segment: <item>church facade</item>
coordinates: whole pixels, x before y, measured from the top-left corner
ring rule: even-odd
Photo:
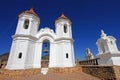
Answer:
[[[15,33],[16,34],[12,36],[13,40],[10,53],[7,64],[6,69],[20,69],[37,68],[41,68],[41,67],[43,44],[44,43],[46,42],[50,44],[49,55],[49,62],[48,67],[71,67],[75,66],[74,50],[72,34],[72,25],[71,27],[72,22],[66,17],[65,17],[63,13],[60,17],[55,20],[55,32],[51,29],[47,27],[40,29],[40,31],[38,31],[38,28],[40,23],[40,19],[36,13],[35,13],[33,9],[32,9],[25,11],[20,14],[19,15],[18,23],[17,28]]]

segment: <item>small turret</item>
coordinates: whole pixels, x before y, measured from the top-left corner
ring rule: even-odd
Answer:
[[[88,49],[87,47],[85,56],[86,60],[94,59],[93,52],[92,54],[89,48]]]
[[[120,61],[119,63],[120,59],[120,52],[117,47],[116,43],[116,39],[112,36],[108,36],[103,32],[105,31],[101,30],[101,36],[99,40],[98,38],[96,45],[97,43],[99,53],[97,54],[97,58],[99,58],[98,64],[101,65],[120,65]]]
[[[119,52],[117,47],[116,44],[116,39],[112,36],[108,36],[103,32],[105,31],[101,30],[101,37],[102,38],[98,39],[97,44],[99,52],[99,54],[107,53],[111,52],[109,53],[114,53]]]

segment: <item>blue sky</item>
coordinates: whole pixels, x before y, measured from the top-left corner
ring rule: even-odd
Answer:
[[[7,0],[0,0],[0,54],[11,51],[10,50],[12,40],[11,36],[14,35],[16,29],[18,17],[18,14],[33,7],[35,10],[35,11],[39,16],[41,20],[41,24],[40,24],[39,28],[48,27],[52,28],[50,29],[55,29],[54,24],[55,19],[56,19],[61,15],[62,11],[65,15],[67,17],[72,21],[72,28],[74,43],[75,57],[80,59],[80,60],[84,59],[85,51],[86,48],[90,48],[92,53],[95,55],[99,52],[98,51],[96,44],[97,39],[100,38],[100,32],[102,28],[104,30],[106,34],[114,36],[117,40],[117,44],[119,49],[120,49],[120,0],[11,0],[13,1]]]

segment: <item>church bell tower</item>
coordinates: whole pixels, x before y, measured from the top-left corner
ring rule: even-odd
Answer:
[[[33,9],[31,9],[26,11],[25,11],[20,14],[19,15],[18,23],[15,35],[12,36],[13,40],[10,53],[8,60],[8,62],[6,68],[7,69],[21,69],[32,68],[33,66],[33,60],[34,62],[33,55],[35,54],[33,54],[35,43],[36,38],[35,35],[37,34],[39,23],[40,25],[40,20],[36,13],[35,13]]]
[[[55,38],[57,48],[56,52],[57,51],[57,57],[56,60],[57,58],[56,62],[60,64],[56,66],[61,67],[71,67],[75,66],[74,51],[73,43],[72,32],[71,26],[72,22],[69,20],[71,19],[69,19],[62,13],[60,17],[55,20],[56,35],[56,40]]]
[[[33,36],[36,35],[37,31],[38,33],[38,27],[40,23],[40,19],[36,13],[34,11],[32,7],[31,9],[21,13],[20,15],[19,13],[19,18],[16,32],[15,34],[18,34],[29,35]]]
[[[62,13],[60,17],[55,21],[56,33],[57,37],[60,38],[66,37],[67,38],[72,38],[72,34],[71,27],[72,22],[69,20],[71,19],[69,19]]]

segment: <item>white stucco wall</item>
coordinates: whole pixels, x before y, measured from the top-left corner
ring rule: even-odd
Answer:
[[[49,41],[50,45],[49,62],[49,66],[47,67],[71,67],[75,66],[74,51],[73,41],[72,36],[71,23],[69,19],[62,19],[62,18],[55,21],[55,26],[56,30],[55,32],[47,27],[40,29],[40,31],[38,31],[38,27],[40,22],[39,18],[33,14],[25,13],[23,13],[19,15],[19,18],[17,27],[15,35],[13,37],[13,43],[12,43],[10,55],[8,61],[6,68],[7,69],[20,69],[37,68],[41,68],[42,49],[43,42],[46,40]],[[29,20],[29,24],[28,29],[25,29],[24,26],[24,22],[27,18]],[[67,31],[65,34],[64,29],[64,24],[68,25],[67,26]],[[22,58],[19,59],[18,56],[21,51],[22,55]],[[66,58],[66,53],[68,53],[68,58]]]

